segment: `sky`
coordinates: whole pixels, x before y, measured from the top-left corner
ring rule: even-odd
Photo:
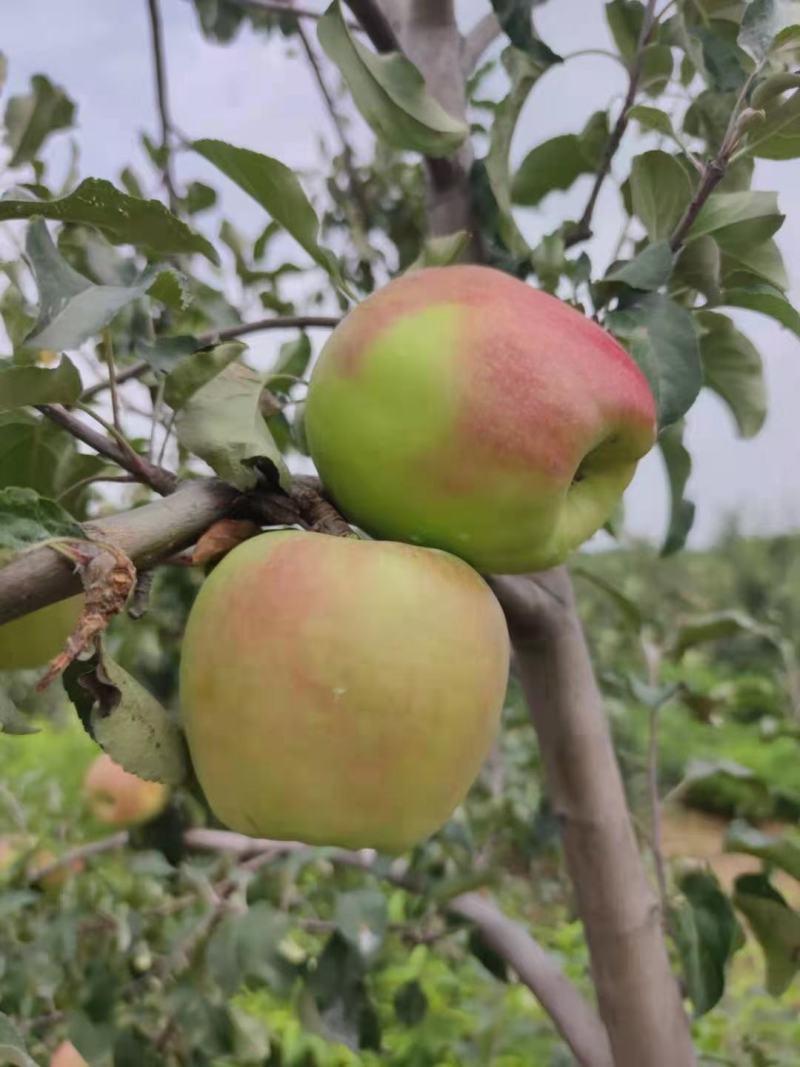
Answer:
[[[140,160],[139,135],[143,129],[156,136],[157,123],[145,0],[26,0],[25,4],[0,3],[0,47],[8,58],[9,72],[4,97],[26,91],[31,74],[42,72],[61,85],[77,103],[81,175],[117,179],[123,165]],[[172,113],[178,127],[192,137],[217,137],[273,155],[298,171],[319,165],[319,137],[334,145],[331,124],[304,59],[276,37],[268,41],[245,31],[228,46],[212,45],[202,38],[189,0],[162,0]],[[773,533],[800,529],[800,340],[771,320],[743,310],[732,316],[757,346],[764,360],[770,407],[765,427],[753,441],[738,440],[729,412],[706,390],[689,414],[686,442],[695,462],[687,493],[698,505],[690,545],[709,544],[734,515],[741,529],[749,533]],[[532,146],[557,134],[579,130],[591,112],[611,99],[618,108],[626,83],[623,69],[606,56],[580,56],[550,70],[534,88],[521,117],[512,146],[512,164],[518,164]],[[542,37],[560,54],[611,46],[601,0],[552,0],[537,11],[537,27]],[[777,191],[786,221],[777,237],[792,281],[791,299],[800,306],[800,160],[780,162],[758,161],[753,187]],[[664,473],[657,451],[644,459],[626,496],[626,528],[632,535],[658,539],[664,534],[668,506]],[[519,212],[519,224],[533,243],[565,219],[580,216],[592,179],[584,177],[565,193],[551,193],[539,208]],[[222,191],[224,211],[244,233],[256,236],[266,219],[252,201],[195,157],[180,158],[178,179],[206,178]],[[616,182],[608,180],[598,203],[594,239],[586,246],[596,269],[605,269],[623,222]],[[632,156],[653,143],[628,136],[612,167],[620,182],[627,174]],[[459,23],[467,28],[490,9],[488,0],[458,0]],[[269,360],[280,339],[273,333],[252,340],[256,360]],[[355,150],[372,136],[357,115],[351,126]],[[52,147],[54,174],[65,165],[67,139]],[[504,92],[500,79],[486,90],[498,97]],[[323,9],[325,0],[305,0],[305,6]]]

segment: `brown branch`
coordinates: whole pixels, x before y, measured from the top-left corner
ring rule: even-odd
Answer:
[[[333,328],[341,321],[339,317],[320,315],[301,315],[297,316],[274,316],[206,333],[197,337],[198,349],[253,333],[272,329],[295,328]],[[117,373],[116,380],[118,385],[143,375],[151,367],[147,361],[139,361]],[[83,402],[90,399],[109,387],[109,381],[102,381],[86,389],[82,395]]]
[[[98,855],[125,847],[129,841],[129,835],[127,831],[121,831],[99,840],[88,843],[66,851],[50,863],[34,869],[29,872],[27,878],[30,883],[35,883],[41,881],[57,871],[70,868],[77,862],[94,857]]]
[[[462,41],[461,70],[465,76],[470,76],[484,52],[502,33],[502,28],[494,12],[490,12],[481,18],[464,37]]]
[[[232,0],[238,6],[268,13],[275,13],[292,15],[298,18],[304,18],[318,20],[324,15],[326,11],[319,11],[295,4],[292,0]],[[347,27],[352,31],[360,31],[362,26],[349,22]]]
[[[509,625],[519,675],[539,741],[540,752],[554,809],[561,823],[566,860],[587,939],[601,1016],[607,1027],[617,1067],[689,1067],[695,1063],[689,1027],[664,943],[660,908],[644,870],[631,823],[621,776],[567,573],[561,568],[535,577],[504,577],[491,580]]]
[[[60,404],[44,404],[35,406],[43,415],[69,432],[72,436],[93,448],[97,453],[111,460],[138,480],[149,486],[162,495],[168,495],[177,487],[177,478],[173,473],[152,464],[148,460],[110,440],[67,410]]]
[[[156,97],[161,129],[161,147],[164,157],[162,168],[163,183],[166,190],[170,209],[175,213],[178,202],[172,171],[172,157],[171,140],[173,127],[170,119],[162,20],[158,0],[147,0],[156,87]]]
[[[565,245],[569,247],[592,237],[592,218],[601,189],[610,171],[611,164],[629,123],[629,113],[635,102],[643,70],[645,48],[657,23],[655,17],[655,0],[648,0],[637,45],[630,69],[627,93],[620,113],[608,139],[585,209],[580,219],[565,237]]]
[[[240,495],[237,490],[215,479],[197,479],[184,484],[175,492],[165,498],[129,511],[83,524],[88,538],[108,542],[120,549],[139,567],[148,567],[190,545],[211,523],[227,514]],[[46,546],[31,548],[0,569],[0,624],[82,591],[81,580],[65,556]]]
[[[376,0],[345,0],[362,28],[378,52],[383,53],[395,51],[400,52],[402,48],[391,24]]]

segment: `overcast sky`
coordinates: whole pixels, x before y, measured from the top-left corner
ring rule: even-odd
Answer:
[[[0,46],[10,62],[5,96],[26,91],[31,74],[42,72],[64,87],[78,105],[81,174],[116,179],[122,166],[140,158],[139,131],[157,132],[145,0],[27,0],[23,5],[0,3]],[[287,54],[286,44],[243,33],[229,47],[208,44],[198,31],[192,5],[185,0],[162,0],[173,112],[177,125],[191,136],[217,137],[273,155],[294,168],[310,169],[318,160],[319,136],[331,140],[330,122],[302,57]],[[747,532],[774,532],[800,528],[800,341],[771,320],[743,311],[734,316],[758,347],[765,361],[770,410],[764,430],[751,442],[737,440],[730,415],[712,395],[704,395],[689,414],[687,442],[695,459],[689,493],[698,503],[692,544],[707,543],[733,513]],[[586,55],[549,71],[532,92],[515,135],[511,157],[517,164],[531,146],[556,134],[578,130],[590,113],[624,90],[624,71],[607,57]],[[554,0],[540,9],[537,24],[542,37],[561,54],[610,45],[601,0]],[[800,161],[758,162],[755,183],[758,188],[776,190],[787,219],[777,238],[786,259],[795,304],[800,303]],[[655,453],[644,461],[625,500],[630,531],[658,538],[664,530],[667,502],[661,462]],[[531,240],[581,213],[590,179],[582,178],[568,193],[551,193],[540,210],[520,212],[520,223]],[[614,182],[607,182],[595,215],[597,236],[587,248],[598,272],[604,269],[623,221]],[[218,175],[211,180],[223,193],[225,213],[253,237],[264,227],[264,216],[252,202]],[[489,10],[488,0],[460,0],[458,13],[466,26]],[[631,156],[644,146],[629,137],[616,159],[614,170],[621,180],[626,176]],[[183,158],[179,169],[180,177],[212,177],[199,159]],[[277,342],[271,335],[253,341],[253,350],[266,360]],[[359,118],[352,127],[357,145],[368,135]],[[306,6],[324,7],[324,0],[305,0]],[[52,158],[63,161],[64,152],[56,146]]]

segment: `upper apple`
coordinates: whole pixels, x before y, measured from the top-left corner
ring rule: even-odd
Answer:
[[[654,400],[644,375],[621,346],[598,325],[560,301],[494,269],[474,265],[424,269],[396,279],[351,311],[330,337],[314,370],[307,403],[306,426],[310,450],[324,483],[345,515],[372,535],[442,548],[457,554],[483,572],[513,573],[553,566],[605,523],[631,478],[639,458],[653,445],[656,430]]]

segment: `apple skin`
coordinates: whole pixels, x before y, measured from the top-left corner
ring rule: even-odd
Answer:
[[[162,812],[169,798],[169,788],[162,783],[145,780],[125,770],[106,753],[101,753],[90,766],[84,781],[84,793],[91,811],[97,820],[111,826],[126,827],[143,824]]]
[[[55,603],[13,620],[0,626],[0,670],[11,670],[34,669],[45,664],[59,653],[78,620],[83,606],[83,596],[79,595]]]
[[[598,325],[559,300],[497,270],[476,266],[451,266],[415,271],[397,278],[353,309],[331,335],[313,371],[304,421],[310,450],[324,484],[345,516],[373,536],[438,547],[458,555],[484,573],[514,573],[543,569],[559,563],[608,519],[634,472],[638,459],[652,447],[656,432],[654,400],[645,377],[622,347]]]
[[[70,1041],[66,1040],[56,1048],[50,1059],[50,1067],[89,1067],[88,1063],[82,1056],[74,1045]]]
[[[354,848],[370,847],[400,853],[436,830],[461,802],[478,772],[496,733],[508,675],[509,643],[503,612],[483,579],[459,559],[445,553],[402,544],[280,530],[252,538],[228,554],[204,583],[187,622],[181,665],[181,707],[193,765],[213,811],[230,828],[251,835]]]

